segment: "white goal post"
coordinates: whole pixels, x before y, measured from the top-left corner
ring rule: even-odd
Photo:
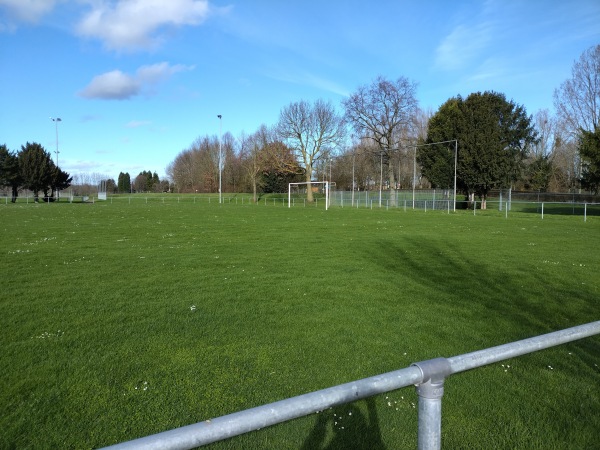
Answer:
[[[289,183],[288,188],[288,208],[292,207],[291,206],[291,187],[294,185],[309,185],[320,184],[325,184],[325,209],[328,210],[329,203],[330,199],[330,182],[326,181],[320,182],[315,181],[313,182],[301,182]]]
[[[107,200],[107,182],[106,180],[102,180],[98,185],[98,200]]]

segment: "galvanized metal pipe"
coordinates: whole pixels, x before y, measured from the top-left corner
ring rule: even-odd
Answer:
[[[600,321],[590,323],[519,341],[449,358],[438,358],[417,363],[407,368],[317,391],[213,419],[115,445],[107,448],[114,449],[190,449],[303,416],[332,407],[412,385],[416,385],[419,396],[419,428],[418,441],[419,449],[439,449],[441,445],[441,402],[445,378],[453,374],[591,336],[600,334]]]
[[[442,406],[442,399],[444,392],[444,381],[451,373],[451,368],[447,358],[437,358],[413,364],[421,370],[423,377],[423,382],[416,386],[417,393],[419,397],[418,420],[418,450],[437,450],[441,449],[441,428]]]
[[[452,370],[453,374],[501,361],[548,348],[595,335],[600,333],[600,320],[586,324],[526,339],[470,353],[447,358]]]
[[[418,405],[418,450],[437,450],[441,449],[441,428],[442,402],[441,398],[433,399],[419,396]]]
[[[336,406],[416,384],[422,382],[422,371],[417,367],[411,367],[309,393],[213,419],[115,445],[107,448],[123,450],[128,449],[190,449],[259,429],[304,416]]]
[[[453,374],[512,358],[594,335],[600,333],[600,321],[591,323],[490,348],[449,358],[439,358],[413,364],[423,371],[423,382],[417,386],[417,392],[419,396],[418,423],[418,450],[439,450],[441,446],[441,427],[443,386],[445,378]]]

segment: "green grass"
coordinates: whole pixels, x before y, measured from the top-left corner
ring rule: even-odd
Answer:
[[[420,211],[295,207],[192,201],[192,197],[170,198],[137,196],[96,204],[0,204],[0,267],[3,277],[0,299],[0,430],[0,448],[92,448],[124,441],[330,386],[406,367],[409,363],[440,356],[452,356],[600,319],[600,219],[536,214],[510,214],[507,220],[499,211],[458,212]],[[498,448],[502,449],[595,448],[600,440],[600,338],[594,337],[448,378],[443,405],[443,448]],[[215,444],[213,448],[325,448],[416,448],[417,395],[410,387]]]

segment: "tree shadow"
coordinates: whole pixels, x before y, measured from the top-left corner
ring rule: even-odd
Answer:
[[[302,445],[301,450],[341,450],[346,449],[385,450],[385,446],[381,438],[378,417],[374,398],[369,398],[359,402],[343,405],[318,413],[316,422],[311,432]],[[358,404],[366,404],[366,415]]]
[[[600,207],[596,204],[589,204],[586,208],[583,204],[567,203],[544,203],[543,212],[544,215],[576,216],[583,217],[584,215],[591,216],[600,216]],[[518,212],[536,214],[542,214],[542,207],[540,202],[531,206],[523,206],[519,207]]]
[[[462,312],[481,322],[484,334],[487,327],[506,326],[506,342],[558,330],[583,323],[582,317],[596,317],[594,293],[572,285],[551,285],[551,295],[545,295],[538,290],[540,286],[548,286],[549,282],[544,273],[525,266],[520,270],[515,270],[516,261],[510,260],[506,255],[506,270],[498,269],[498,263],[486,265],[479,256],[475,258],[469,255],[469,251],[453,243],[441,240],[423,241],[406,238],[399,242],[387,240],[380,242],[367,257],[373,259],[398,285],[399,293],[405,288],[407,282],[424,286],[424,292],[436,292],[435,298],[417,300],[429,304],[424,314],[456,310],[457,316]],[[467,291],[467,296],[461,295]]]

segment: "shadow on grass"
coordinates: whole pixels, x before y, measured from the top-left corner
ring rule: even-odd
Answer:
[[[365,403],[367,408],[366,416],[356,404],[349,404],[330,409],[319,413],[315,424],[311,432],[302,445],[301,450],[338,450],[349,449],[386,450],[381,437],[376,407],[374,398],[369,398],[360,403]]]
[[[453,327],[451,321],[469,321],[467,329],[477,328],[492,339],[502,336],[502,343],[559,330],[591,321],[597,316],[597,302],[593,292],[583,287],[550,279],[547,273],[525,265],[519,269],[519,261],[504,257],[507,261],[485,263],[485,258],[494,258],[494,254],[473,256],[458,245],[443,241],[414,241],[407,239],[400,241],[382,241],[369,257],[375,261],[398,285],[398,291],[402,293],[407,283],[422,285],[424,294],[430,293],[432,298],[420,298],[415,300],[428,306],[423,310],[423,314],[449,324],[448,328]],[[460,329],[456,329],[453,333],[461,333]],[[475,326],[472,322],[481,322]]]
[[[544,203],[543,210],[544,215],[583,216],[585,215],[590,216],[600,216],[600,205],[597,204],[584,206],[580,204],[558,204]],[[542,210],[542,203],[532,205],[513,207],[513,212],[519,212],[537,214],[541,214]]]

